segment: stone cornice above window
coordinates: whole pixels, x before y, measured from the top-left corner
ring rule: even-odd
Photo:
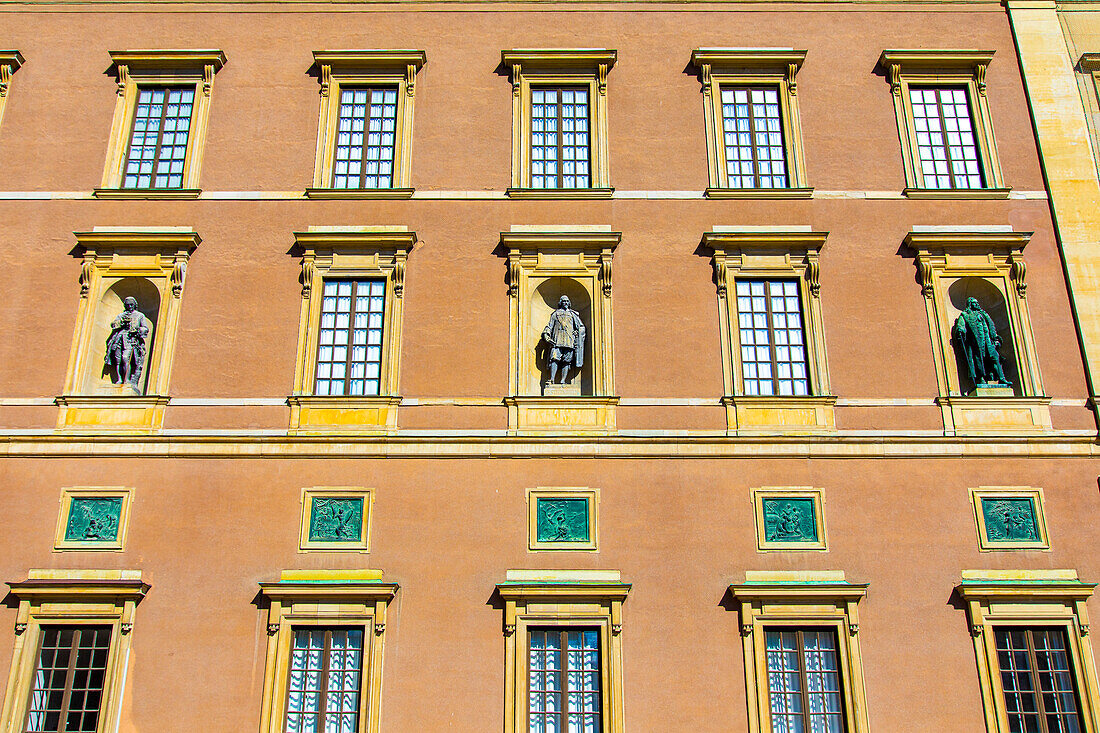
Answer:
[[[10,82],[12,75],[24,64],[24,59],[21,53],[17,50],[0,50],[0,100],[7,96]]]
[[[141,571],[77,570],[30,570],[27,580],[7,583],[13,596],[20,601],[20,616],[23,617],[23,604],[38,605],[44,602],[62,602],[77,599],[94,599],[110,602],[137,604],[145,596],[151,586],[141,580]],[[132,618],[126,618],[125,622],[132,622]],[[132,615],[132,606],[128,609]]]
[[[805,60],[808,51],[782,48],[700,48],[692,51],[690,62],[705,74],[715,71],[740,71],[744,70],[763,71],[781,71],[789,76],[789,84],[793,85],[795,75]]]
[[[994,57],[994,50],[948,50],[904,49],[902,50],[885,50],[881,53],[878,63],[880,67],[889,72],[898,74],[925,73],[944,71],[970,70],[978,79],[984,94],[985,78],[985,70]]]
[[[406,92],[411,96],[414,92],[413,83],[416,72],[426,63],[426,53],[421,50],[395,50],[362,49],[358,50],[313,50],[314,63],[312,68],[322,73],[322,82],[326,66],[330,73],[347,73],[367,71],[376,72],[391,72],[398,71],[405,74],[411,88]]]
[[[589,74],[597,73],[602,75],[611,70],[617,59],[616,50],[598,49],[558,49],[525,49],[505,50],[501,52],[501,62],[515,74],[547,73],[571,72]]]
[[[1095,72],[1100,71],[1100,52],[1091,52],[1082,54],[1078,62],[1078,65],[1081,71],[1088,72]]]
[[[121,77],[128,73],[162,71],[188,72],[201,75],[209,66],[212,74],[218,72],[227,61],[223,51],[215,49],[176,49],[174,50],[126,50],[109,52],[112,62],[112,69],[120,78],[120,84],[124,81]]]
[[[1032,236],[1033,232],[991,232],[939,231],[933,232],[911,231],[905,236],[904,243],[920,255],[929,256],[955,254],[973,254],[1006,255],[1022,253]],[[1024,268],[1020,261],[1018,275],[1019,280],[1018,287],[1023,291],[1027,286],[1023,284]]]

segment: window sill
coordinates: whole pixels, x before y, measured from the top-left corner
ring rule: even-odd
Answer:
[[[1041,396],[941,396],[935,399],[942,411],[946,435],[975,435],[1032,433],[1052,430],[1050,410],[1051,397]]]
[[[506,190],[506,196],[515,199],[609,199],[613,197],[614,188],[552,189],[520,188],[510,187]]]
[[[397,429],[397,417],[401,396],[327,396],[293,395],[286,399],[291,409],[290,427],[288,431],[290,435],[316,435],[382,433],[395,433]]]
[[[131,189],[97,188],[93,190],[93,196],[98,199],[198,199],[202,190],[197,188],[185,189]]]
[[[414,192],[413,188],[348,189],[319,188],[311,187],[305,190],[306,199],[331,200],[396,199],[410,199]]]
[[[989,200],[1008,199],[1011,188],[958,189],[938,189],[916,188],[905,188],[902,193],[908,198],[916,199],[951,200]]]
[[[509,416],[509,432],[515,434],[537,433],[542,434],[553,433],[570,435],[587,434],[594,432],[613,432],[616,428],[616,409],[620,398],[616,396],[514,396],[505,398]]]
[[[59,395],[54,401],[59,407],[57,429],[62,430],[71,430],[84,432],[150,434],[160,429],[163,423],[164,414],[170,400],[168,396],[123,394],[119,395]]]
[[[837,396],[758,396],[737,395],[723,397],[721,401],[727,411],[727,433],[731,435],[749,433],[753,434],[770,433],[782,435],[803,435],[835,431],[835,411]]]
[[[704,197],[708,199],[811,199],[815,190],[811,187],[801,188],[770,189],[762,188],[728,188],[708,187],[704,192]]]

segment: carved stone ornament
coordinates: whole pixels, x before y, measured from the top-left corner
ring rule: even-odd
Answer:
[[[568,384],[571,370],[575,369],[578,374],[583,365],[586,328],[578,313],[571,309],[569,297],[562,295],[559,300],[558,308],[553,312],[547,325],[542,334],[542,339],[549,347],[549,378],[546,384]]]
[[[991,385],[998,386],[1010,385],[1003,372],[1001,355],[998,350],[1001,340],[992,319],[975,298],[971,297],[967,301],[966,309],[958,316],[952,329],[953,340],[964,356],[969,378],[974,385],[979,386]]]
[[[26,631],[27,625],[26,623],[16,623],[14,627],[14,631],[15,635],[22,635]]]
[[[106,350],[104,361],[113,383],[117,385],[130,385],[137,394],[142,392],[141,381],[146,359],[147,344],[152,330],[150,322],[138,308],[136,298],[128,297],[123,300],[124,310],[111,322],[111,332],[106,341]]]
[[[270,636],[274,636],[280,630],[281,624],[276,622],[277,623],[268,623],[267,628],[267,634]]]

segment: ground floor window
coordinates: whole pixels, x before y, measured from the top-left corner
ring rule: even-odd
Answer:
[[[285,733],[359,733],[359,718],[363,645],[363,630],[359,628],[311,628],[294,628],[288,683],[287,711]]]
[[[1076,687],[1064,631],[1056,628],[1033,628],[1003,627],[995,629],[996,648],[1010,731],[1014,733],[1077,733],[1083,730],[1078,709]]]
[[[767,631],[765,636],[770,714],[773,733],[841,733],[845,730],[836,634],[832,629],[785,629]]]
[[[574,628],[534,628],[529,631],[529,732],[534,733],[596,733],[602,732],[600,674],[600,642],[598,629]]]
[[[43,626],[38,657],[30,694],[26,731],[37,733],[96,733],[98,726],[110,646],[111,628],[107,626]]]

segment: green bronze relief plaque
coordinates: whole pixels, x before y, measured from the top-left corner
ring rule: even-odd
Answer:
[[[766,542],[787,543],[795,543],[799,542],[814,543],[819,541],[815,514],[814,499],[810,498],[763,498],[764,536]]]
[[[362,537],[362,530],[364,503],[363,498],[329,497],[317,496],[312,499],[309,526],[309,542],[358,542]]]
[[[538,497],[536,509],[536,538],[539,543],[568,542],[586,543],[590,541],[589,513],[588,498],[566,498]]]
[[[65,541],[86,542],[117,542],[123,501],[123,497],[75,497],[71,500],[65,535]]]
[[[1041,541],[1034,503],[1031,498],[995,498],[981,497],[981,505],[988,543],[1005,542],[1037,542]]]

